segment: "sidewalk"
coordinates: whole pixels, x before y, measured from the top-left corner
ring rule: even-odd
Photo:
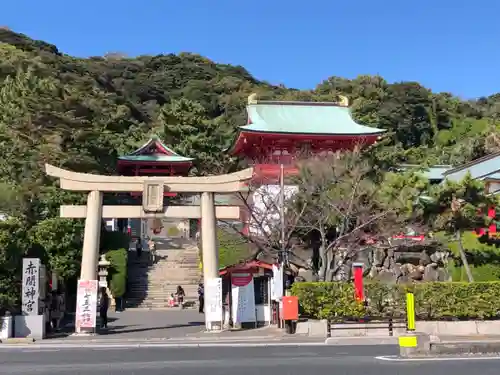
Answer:
[[[72,336],[71,339],[56,339],[36,341],[22,341],[26,339],[14,339],[11,341],[6,341],[0,344],[0,350],[23,349],[36,350],[59,349],[93,349],[116,348],[155,348],[212,347],[261,347],[284,346],[325,346],[324,339],[319,339],[293,335],[278,337],[274,337],[267,335],[254,335],[224,336],[225,332],[208,334],[204,337],[200,336],[177,338],[145,338],[141,339],[135,338],[126,339],[108,338],[104,338],[96,336]]]
[[[49,334],[47,338],[36,343],[40,345],[74,345],[105,344],[109,345],[124,343],[130,345],[134,343],[185,343],[242,342],[260,343],[285,341],[318,342],[324,342],[324,338],[313,339],[299,335],[287,335],[284,330],[273,327],[266,327],[244,330],[231,330],[215,332],[205,332],[204,315],[194,310],[167,310],[163,311],[135,310],[130,309],[120,313],[111,312],[109,318],[109,328],[98,332],[98,334],[90,336],[82,336],[74,335],[74,322],[71,318],[64,328],[63,332]],[[30,340],[20,339],[18,340],[9,340],[10,343],[27,344]]]
[[[500,332],[499,334],[485,335],[470,335],[466,336],[462,335],[442,335],[434,337],[436,342],[444,343],[461,342],[500,342]]]

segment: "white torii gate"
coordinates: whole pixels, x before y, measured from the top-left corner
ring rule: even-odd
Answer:
[[[219,277],[218,268],[218,253],[216,233],[216,227],[217,219],[240,219],[240,206],[214,206],[214,194],[233,193],[248,190],[247,181],[253,177],[253,168],[230,174],[204,177],[156,177],[142,176],[138,177],[118,176],[108,176],[73,172],[45,164],[46,174],[59,179],[61,189],[75,191],[88,192],[87,206],[66,205],[60,206],[60,216],[68,218],[85,218],[84,242],[83,247],[80,280],[97,280],[97,274],[101,224],[102,218],[158,218],[162,217],[183,218],[201,218],[201,228],[203,260],[203,275],[206,286],[207,280]],[[102,206],[103,192],[140,192],[143,196],[143,206]],[[164,192],[193,193],[201,193],[201,206],[163,206]]]

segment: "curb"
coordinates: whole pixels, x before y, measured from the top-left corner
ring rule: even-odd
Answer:
[[[380,337],[368,337],[330,337],[325,340],[325,344],[328,345],[346,346],[351,345],[365,346],[384,345],[398,345],[398,337],[390,337],[386,336]]]
[[[33,344],[36,340],[33,338],[28,338],[30,337],[26,338],[13,338],[1,339],[0,342],[2,344],[14,345],[17,344]]]
[[[459,355],[482,354],[496,354],[500,353],[500,341],[471,341],[465,342],[453,342],[431,343],[430,350],[429,354],[442,355]]]
[[[36,343],[43,346],[46,345],[90,345],[139,344],[145,344],[149,345],[158,344],[182,344],[195,345],[199,343],[218,343],[222,344],[227,343],[263,343],[267,342],[275,344],[276,343],[283,343],[294,342],[294,340],[277,338],[263,337],[225,337],[221,338],[213,337],[199,338],[195,337],[187,338],[161,338],[139,339],[135,338],[125,339],[110,339],[88,338],[83,337],[81,338],[54,339],[47,339]],[[314,342],[325,343],[322,341],[309,341],[298,341],[301,342]]]
[[[189,343],[178,342],[166,343],[146,343],[142,342],[118,343],[69,343],[59,344],[49,343],[45,344],[5,345],[0,345],[0,352],[4,349],[63,349],[95,349],[118,348],[124,349],[145,348],[202,348],[219,347],[234,348],[238,347],[242,348],[247,347],[298,347],[302,346],[307,347],[311,347],[326,346],[321,342],[268,342],[264,343],[260,342],[217,342],[205,341],[207,342]]]

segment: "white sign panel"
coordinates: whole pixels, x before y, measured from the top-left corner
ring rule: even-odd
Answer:
[[[223,318],[222,299],[222,278],[215,278],[213,279],[208,279],[206,283],[205,296],[205,319],[208,326],[210,322],[222,322]]]
[[[273,276],[271,280],[271,299],[275,301],[280,301],[283,296],[283,266],[281,265],[273,265],[272,268],[273,272]]]
[[[256,322],[256,316],[255,299],[253,275],[250,273],[240,273],[236,274],[231,274],[231,280],[232,314],[234,323]]]
[[[259,186],[252,195],[252,202],[253,206],[252,218],[249,225],[249,230],[251,234],[260,235],[270,235],[279,227],[280,219],[280,209],[281,205],[280,198],[281,187],[278,185],[266,185]],[[284,197],[286,202],[292,198],[298,192],[298,186],[294,185],[284,185]]]
[[[81,328],[94,328],[96,325],[98,293],[98,280],[78,280],[76,316],[75,322],[76,332],[81,332]]]
[[[22,291],[22,315],[38,315],[39,313],[40,282],[40,269],[41,264],[40,259],[36,258],[23,258]]]

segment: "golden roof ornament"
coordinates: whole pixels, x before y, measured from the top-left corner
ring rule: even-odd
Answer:
[[[343,107],[349,107],[349,101],[348,97],[342,95],[338,95],[338,97],[340,100],[338,104]]]
[[[252,94],[248,96],[248,103],[249,105],[253,104],[257,104],[257,99],[258,95],[256,93],[252,93]]]

